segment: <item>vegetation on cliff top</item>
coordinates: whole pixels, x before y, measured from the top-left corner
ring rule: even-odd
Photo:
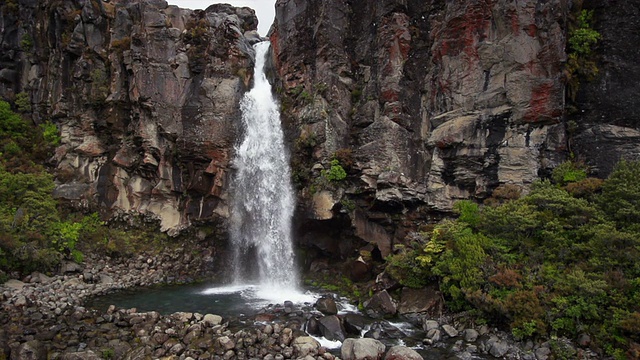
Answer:
[[[546,181],[535,182],[529,195],[493,206],[481,207],[467,200],[455,205],[460,217],[456,220],[439,223],[432,231],[422,234],[424,242],[390,258],[387,270],[407,286],[420,286],[437,279],[451,309],[456,310],[472,309],[480,318],[509,326],[516,337],[559,336],[576,337],[581,334],[590,334],[602,351],[621,359],[634,342],[640,342],[640,214],[640,163],[622,161],[606,181],[586,178],[584,171],[574,164],[563,165],[555,173],[556,184]]]

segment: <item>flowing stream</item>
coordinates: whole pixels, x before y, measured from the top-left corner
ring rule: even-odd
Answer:
[[[257,284],[263,294],[297,294],[298,275],[295,267],[291,233],[291,224],[295,204],[290,177],[289,157],[285,148],[283,132],[281,128],[279,105],[272,93],[272,88],[265,75],[264,67],[270,45],[269,41],[255,44],[256,56],[253,87],[244,97],[241,102],[242,120],[244,128],[244,139],[236,148],[236,157],[233,162],[237,170],[233,181],[232,196],[231,238],[234,249],[234,284]]]

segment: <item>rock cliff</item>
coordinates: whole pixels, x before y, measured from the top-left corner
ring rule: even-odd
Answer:
[[[407,234],[433,218],[451,212],[454,202],[460,199],[482,200],[490,196],[497,187],[508,185],[526,191],[530,184],[573,154],[593,166],[593,172],[605,177],[618,159],[638,153],[637,107],[632,106],[638,85],[628,78],[638,79],[638,50],[625,45],[638,28],[638,5],[610,1],[572,2],[564,0],[538,1],[493,0],[489,1],[400,0],[364,1],[277,0],[275,22],[271,30],[274,76],[281,92],[285,121],[294,152],[294,168],[303,205],[300,238],[308,244],[313,239],[325,239],[313,244],[326,252],[352,255],[353,247],[346,244],[347,239],[368,242],[384,256],[390,252],[394,243],[406,242]],[[600,75],[591,83],[584,81],[577,99],[578,114],[571,115],[580,126],[567,132],[566,76],[567,42],[571,21],[582,7],[595,10],[596,29],[604,35],[598,48]],[[337,159],[347,170],[349,177],[341,183],[321,180],[331,168],[330,159]],[[326,229],[317,222],[351,228],[345,234]]]
[[[372,252],[384,256],[422,225],[451,212],[454,201],[470,198],[481,201],[502,185],[523,189],[572,154],[590,165],[593,174],[605,177],[619,158],[633,158],[640,154],[637,97],[640,72],[636,47],[640,15],[638,2],[552,0],[548,1],[340,0],[277,0],[275,22],[271,30],[272,55],[269,67],[282,104],[283,122],[292,153],[293,173],[299,194],[298,239],[328,253],[347,257],[367,242]],[[63,1],[7,0],[0,4],[0,96],[8,100],[27,94],[31,108],[28,114],[37,123],[53,121],[61,130],[62,142],[50,162],[57,168],[57,196],[76,206],[114,216],[143,213],[160,220],[163,229],[174,233],[194,222],[227,219],[228,180],[239,115],[238,102],[250,83],[257,18],[251,9],[214,4],[204,11],[182,10],[161,0],[121,1],[74,0]],[[571,21],[580,7],[594,10],[594,27],[603,35],[595,51],[599,74],[591,81],[582,81],[574,101],[565,101],[567,41]]]
[[[77,206],[100,211],[106,216],[133,214],[145,214],[160,221],[163,229],[174,233],[195,221],[227,218],[227,180],[239,113],[239,100],[249,84],[254,53],[250,42],[257,40],[257,19],[253,10],[225,5],[212,5],[204,11],[184,10],[160,0],[126,1],[102,1],[94,0],[54,1],[13,0],[2,2],[0,21],[0,96],[10,99],[21,93],[29,97],[34,123],[53,121],[61,131],[62,143],[53,155],[58,185],[55,195]]]

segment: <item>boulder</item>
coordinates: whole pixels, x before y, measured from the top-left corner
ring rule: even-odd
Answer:
[[[338,312],[337,306],[335,300],[331,297],[323,297],[317,300],[315,305],[316,309],[326,315],[336,315]]]
[[[316,340],[311,337],[306,336],[302,336],[294,339],[291,345],[297,357],[304,357],[311,354],[316,354],[318,349],[320,347],[320,343]]]
[[[100,360],[104,358],[100,356],[94,352],[90,350],[86,351],[78,352],[67,353],[62,355],[61,359],[64,360]]]
[[[59,272],[62,274],[77,273],[82,271],[83,267],[80,265],[74,262],[70,261],[63,261],[60,266],[60,268]]]
[[[440,326],[438,322],[434,320],[425,320],[423,323],[423,330],[426,332],[433,329],[438,329]]]
[[[14,290],[22,290],[22,289],[25,285],[23,282],[15,279],[10,279],[3,284],[4,287]]]
[[[474,342],[478,338],[479,334],[475,329],[465,329],[463,332],[463,336],[465,341],[468,342]]]
[[[337,340],[340,341],[344,341],[345,337],[345,331],[339,318],[335,315],[322,317],[318,321],[318,325],[319,329],[323,336],[329,340],[333,341]]]
[[[395,326],[385,321],[380,322],[372,323],[370,330],[366,332],[364,336],[368,338],[381,339],[381,338],[392,339],[400,339],[406,337],[405,333]]]
[[[21,344],[19,346],[16,354],[12,354],[11,358],[18,360],[41,360],[46,359],[46,350],[40,341],[36,340],[32,340]]]
[[[235,347],[235,343],[234,342],[230,337],[226,336],[222,336],[216,340],[217,345],[222,349],[226,351],[229,350],[233,349]]]
[[[405,346],[393,346],[387,353],[384,359],[387,360],[423,360],[423,357],[414,350],[409,348]]]
[[[210,314],[205,314],[202,321],[208,326],[213,326],[221,324],[222,320],[222,317],[218,315]]]
[[[343,321],[343,325],[346,331],[350,334],[354,335],[361,336],[364,329],[370,325],[372,321],[368,318],[358,314],[347,314],[342,317]]]
[[[400,300],[398,307],[398,314],[421,313],[427,313],[435,315],[441,312],[443,308],[442,295],[435,287],[430,287],[422,289],[414,289],[406,287],[402,288]]]
[[[450,337],[454,337],[458,336],[458,330],[454,327],[450,325],[446,324],[442,326],[442,328],[446,334]]]
[[[356,339],[348,338],[343,343],[341,349],[341,358],[344,360],[376,360],[383,359],[384,354],[386,349],[384,344],[378,340],[367,338]]]
[[[397,311],[397,308],[395,300],[394,301],[385,289],[375,294],[368,300],[363,303],[364,307],[368,315],[375,317],[381,317],[389,315],[395,315]]]
[[[490,348],[489,349],[489,353],[493,356],[497,358],[503,357],[509,350],[509,345],[506,341],[502,340],[499,340],[492,343]]]

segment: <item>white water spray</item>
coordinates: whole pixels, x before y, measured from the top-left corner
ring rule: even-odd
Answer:
[[[262,292],[275,295],[297,291],[297,275],[294,264],[291,233],[291,223],[295,204],[290,177],[289,159],[284,144],[284,138],[280,121],[279,105],[273,96],[271,86],[266,77],[264,70],[265,61],[270,44],[266,42],[255,44],[256,60],[254,72],[254,86],[244,97],[241,102],[242,117],[244,129],[244,140],[236,147],[236,157],[234,164],[237,170],[233,184],[233,195],[231,229],[231,236],[234,249],[235,282],[238,284],[258,281]],[[256,280],[255,272],[256,266],[258,275]]]

